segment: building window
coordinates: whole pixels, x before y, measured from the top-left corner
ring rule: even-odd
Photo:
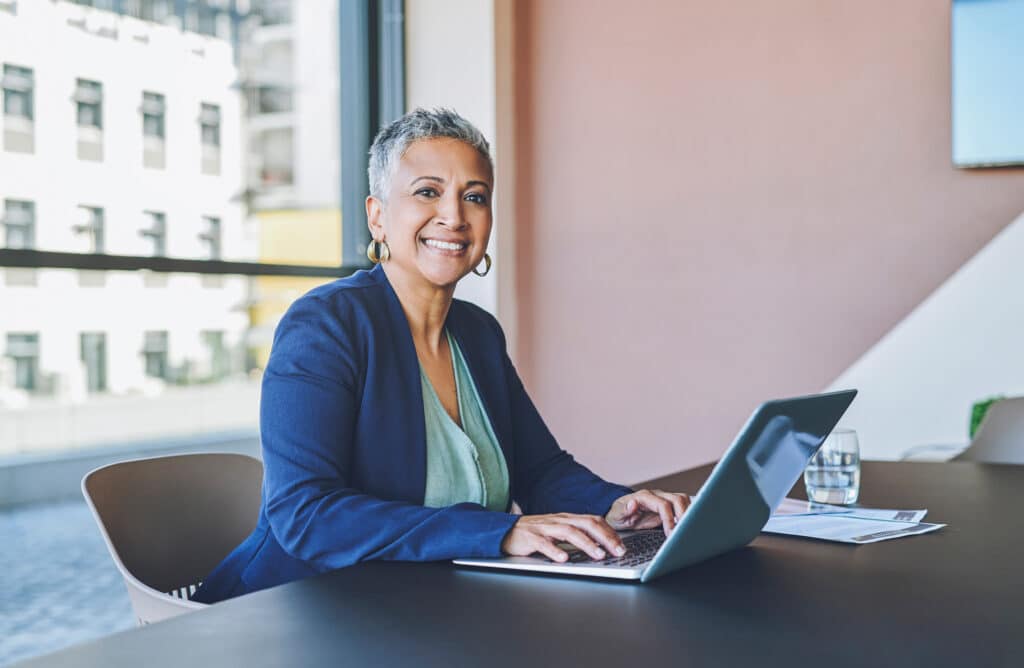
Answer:
[[[104,210],[98,207],[78,206],[83,222],[73,227],[75,233],[86,237],[88,241],[88,248],[86,252],[97,254],[105,253],[104,218]]]
[[[257,152],[262,162],[260,173],[260,185],[264,188],[290,186],[294,183],[293,162],[294,151],[293,144],[293,132],[291,128],[275,128],[262,133],[258,140],[258,147]]]
[[[2,77],[4,122],[3,146],[6,151],[32,153],[34,149],[34,86],[33,71],[28,68],[5,64]]]
[[[150,241],[152,245],[150,254],[154,257],[166,257],[166,217],[164,213],[152,211],[144,211],[144,215],[149,218],[149,226],[139,231],[140,235]]]
[[[5,355],[14,361],[14,387],[32,392],[39,388],[39,333],[7,333]]]
[[[205,231],[199,235],[199,239],[203,242],[206,247],[207,260],[221,260],[221,220],[215,217],[203,216]]]
[[[166,120],[166,112],[165,97],[160,94],[144,92],[141,110],[143,122],[143,165],[148,168],[161,169],[165,167],[166,156],[165,142]]]
[[[217,19],[218,13],[216,9],[207,5],[204,1],[193,6],[189,17],[189,28],[200,34],[212,36],[217,36]]]
[[[203,331],[201,334],[203,344],[207,351],[209,366],[209,380],[219,380],[225,378],[230,373],[230,366],[228,352],[224,340],[224,331]]]
[[[144,369],[147,376],[166,380],[168,376],[168,331],[146,331],[144,335],[143,353],[144,359]]]
[[[16,200],[5,200],[4,205],[3,225],[4,231],[4,247],[11,249],[35,249],[35,206],[33,202]]]
[[[204,146],[220,147],[220,107],[214,104],[202,103],[200,115],[201,135],[201,141]]]
[[[257,0],[252,4],[252,9],[255,14],[259,16],[262,25],[270,25],[289,24],[292,22],[291,9],[291,0]]]
[[[103,99],[102,86],[99,82],[78,79],[74,96],[78,129],[77,155],[80,160],[103,161],[103,114],[102,103]]]
[[[101,332],[89,332],[80,334],[81,360],[85,368],[87,389],[91,393],[107,391],[107,385],[106,334]]]
[[[220,173],[221,151],[221,125],[220,106],[202,102],[199,117],[202,154],[201,159],[201,174],[216,175]]]
[[[4,98],[3,102],[5,117],[19,117],[32,120],[34,116],[33,101],[33,94],[34,82],[32,69],[7,64],[3,65],[3,90]]]
[[[147,21],[163,23],[166,19],[174,14],[172,3],[173,0],[124,0],[124,11],[127,15]]]
[[[145,92],[143,94],[142,112],[143,116],[143,132],[144,136],[158,138],[162,140],[165,138],[165,97],[160,94]]]
[[[75,99],[77,110],[77,123],[79,127],[102,129],[102,83],[78,78],[76,85]]]

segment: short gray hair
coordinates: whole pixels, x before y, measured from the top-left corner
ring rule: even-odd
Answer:
[[[368,171],[370,195],[384,201],[388,182],[396,170],[400,159],[414,142],[427,139],[448,138],[459,140],[473,147],[486,158],[493,178],[494,165],[486,138],[474,125],[451,109],[439,108],[429,110],[418,108],[382,127],[376,136],[369,151]]]

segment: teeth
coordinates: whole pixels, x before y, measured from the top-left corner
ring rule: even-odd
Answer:
[[[461,250],[466,246],[462,244],[429,239],[425,239],[424,243],[429,246],[444,250]]]

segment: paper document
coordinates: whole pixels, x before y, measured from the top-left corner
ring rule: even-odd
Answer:
[[[928,510],[908,510],[874,509],[830,505],[789,498],[785,498],[772,515],[774,517],[801,515],[844,514],[848,516],[868,519],[887,520],[909,522],[920,522],[927,514]]]
[[[779,505],[764,528],[763,532],[858,544],[863,544],[929,532],[942,528],[945,524],[922,523],[928,509],[909,510],[877,509],[839,506],[787,498]]]
[[[762,530],[764,532],[857,544],[865,544],[935,531],[947,525],[916,522],[907,522],[859,517],[844,513],[827,513],[829,514],[773,516]]]

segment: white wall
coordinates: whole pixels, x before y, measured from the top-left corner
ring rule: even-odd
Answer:
[[[842,423],[858,430],[863,456],[874,459],[895,459],[912,447],[931,444],[967,444],[970,407],[975,401],[995,395],[1024,395],[1024,261],[1024,217],[1023,213],[904,319],[832,384],[830,389],[855,387],[861,391]]]
[[[477,126],[491,143],[492,151],[497,161],[500,150],[495,141],[497,128],[495,94],[495,0],[410,0],[405,6],[406,42],[406,109],[442,106],[452,108]],[[456,296],[475,303],[493,313],[498,313],[498,282],[505,263],[513,258],[498,255],[499,239],[505,222],[497,214],[488,250],[495,264],[487,277],[467,276],[458,286]],[[501,174],[497,174],[495,201],[511,194],[506,192]]]

